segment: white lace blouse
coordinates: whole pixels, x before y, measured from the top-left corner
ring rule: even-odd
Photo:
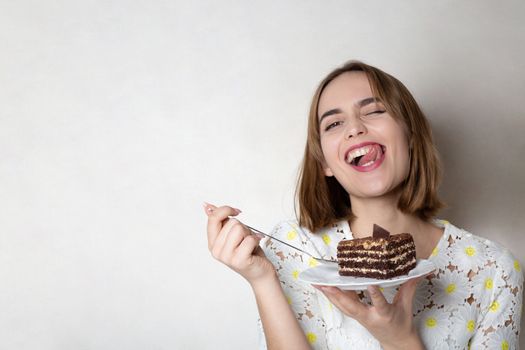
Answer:
[[[435,273],[419,283],[414,300],[414,317],[421,337],[427,349],[518,349],[518,337],[522,304],[523,276],[519,263],[508,250],[495,243],[462,230],[443,220],[436,220],[436,225],[444,228],[444,234],[429,258],[437,267]],[[362,326],[355,320],[342,314],[322,293],[298,279],[299,272],[319,264],[315,260],[276,241],[264,240],[261,245],[266,255],[275,266],[285,294],[305,334],[313,349],[381,349],[379,342]],[[294,222],[284,222],[277,225],[272,232],[273,235],[316,256],[335,258],[337,243],[342,239],[352,238],[348,223],[343,220],[329,228],[314,234],[300,227]],[[398,287],[382,289],[387,301],[392,301]],[[266,349],[262,327],[260,327],[260,349]],[[360,299],[370,303],[366,292],[359,292]]]

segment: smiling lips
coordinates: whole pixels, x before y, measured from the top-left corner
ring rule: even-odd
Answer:
[[[353,147],[347,152],[346,157],[346,162],[352,166],[356,170],[362,172],[367,172],[375,169],[380,166],[384,159],[385,147],[377,143],[369,142],[357,145]]]

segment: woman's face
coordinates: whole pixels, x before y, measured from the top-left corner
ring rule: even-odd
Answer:
[[[320,98],[318,108],[318,120],[320,124],[320,140],[325,161],[324,168],[326,176],[334,176],[350,195],[350,199],[379,197],[391,193],[407,177],[409,168],[409,151],[405,127],[386,112],[384,106],[381,102],[374,99],[366,74],[362,72],[345,72],[337,77],[326,86]]]

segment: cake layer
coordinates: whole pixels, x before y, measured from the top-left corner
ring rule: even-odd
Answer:
[[[400,254],[385,258],[386,257],[361,256],[354,256],[342,257],[338,258],[339,265],[344,266],[351,264],[354,266],[358,266],[362,265],[367,266],[371,264],[378,264],[387,262],[388,264],[393,265],[402,264],[415,258],[415,254],[410,251],[406,251]]]
[[[381,279],[388,279],[408,274],[416,265],[416,261],[414,260],[404,265],[400,265],[397,269],[393,270],[389,270],[372,268],[341,268],[338,273],[343,276],[363,277]]]
[[[396,256],[401,254],[406,251],[411,250],[414,245],[413,242],[410,242],[398,247],[394,249],[378,251],[376,250],[366,250],[362,249],[354,250],[348,250],[338,249],[338,253],[337,256],[341,258],[353,257],[368,257],[373,258],[388,259]]]
[[[392,250],[409,242],[413,242],[411,235],[406,233],[392,236],[388,238],[372,239],[371,237],[341,241],[338,245],[338,251],[341,250],[345,251],[350,250],[361,250],[359,249],[370,251],[384,251],[385,249]]]
[[[387,237],[374,238],[372,237],[341,241],[338,245],[337,250],[337,256],[339,267],[339,275],[346,276],[365,277],[382,279],[386,279],[408,274],[407,273],[416,266],[416,255],[414,242],[411,235],[406,233]]]

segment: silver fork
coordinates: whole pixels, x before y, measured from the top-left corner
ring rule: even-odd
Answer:
[[[274,240],[291,248],[301,252],[309,256],[318,261],[328,263],[337,263],[337,261],[333,259],[325,259],[318,257],[314,256],[311,254],[303,250],[285,242],[275,237],[256,229],[247,225],[243,223],[243,225],[255,233],[259,234]]]

